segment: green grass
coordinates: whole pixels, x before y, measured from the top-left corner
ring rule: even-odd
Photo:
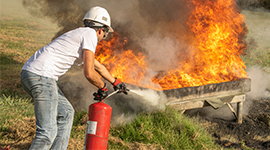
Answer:
[[[0,56],[0,62],[1,78],[3,80],[10,80],[15,79],[11,76],[14,75],[15,75],[17,79],[20,72],[23,65],[23,63],[15,61],[13,58],[14,58],[15,54],[11,54],[3,53]]]
[[[32,103],[30,98],[26,98],[17,96],[6,96],[4,93],[0,98],[0,111],[1,109],[0,116],[0,140],[1,138],[2,132],[6,131],[9,127],[9,125],[16,123],[16,122],[24,117],[33,117],[34,115],[34,107]]]
[[[270,47],[265,48],[267,49],[254,49],[251,53],[244,57],[242,57],[243,61],[245,62],[246,66],[252,66],[257,65],[263,67],[270,67]]]
[[[6,53],[10,53],[18,55],[24,59],[25,60],[26,60],[36,51],[45,45],[47,45],[51,40],[53,34],[54,36],[55,31],[51,31],[52,27],[50,27],[38,24],[34,22],[31,22],[19,19],[18,20],[13,19],[9,20],[9,19],[2,18],[1,21],[1,51]]]
[[[142,114],[137,117],[132,123],[121,125],[110,130],[110,135],[118,137],[126,143],[133,143],[135,142],[147,144],[154,144],[159,146],[165,149],[220,149],[220,147],[214,144],[210,135],[201,127],[197,124],[195,120],[184,116],[177,111],[168,107],[165,112],[158,112],[150,114]],[[127,145],[118,145],[110,141],[109,149],[128,149]]]

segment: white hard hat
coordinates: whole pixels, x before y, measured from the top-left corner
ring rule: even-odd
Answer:
[[[92,7],[85,15],[83,19],[84,20],[90,20],[95,22],[100,23],[106,26],[108,26],[109,30],[109,32],[113,32],[114,31],[111,26],[111,19],[109,14],[106,9],[102,8],[103,7],[95,6],[97,7]]]

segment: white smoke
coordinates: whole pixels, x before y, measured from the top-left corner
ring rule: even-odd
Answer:
[[[258,66],[253,66],[247,69],[249,70],[247,71],[248,75],[251,79],[251,91],[248,93],[247,94],[248,97],[253,98],[263,98],[270,97],[269,92],[266,90],[269,88],[270,84],[270,74],[268,74],[264,71]]]
[[[179,42],[174,39],[176,38],[170,38],[169,36],[165,37],[163,37],[158,33],[156,33],[152,35],[144,38],[143,39],[142,45],[141,45],[144,49],[149,50],[148,53],[148,59],[149,67],[153,69],[154,70],[159,70],[166,71],[171,68],[178,66],[178,63],[175,62],[179,61],[179,59],[176,54],[176,53],[179,49],[180,45],[177,43]]]
[[[54,38],[70,30],[83,25],[82,22],[84,15],[92,6],[100,6],[107,9],[111,17],[113,29],[121,35],[128,35],[129,41],[129,48],[135,51],[138,50],[146,56],[146,60],[149,60],[148,65],[153,71],[167,70],[176,66],[175,65],[181,61],[179,55],[189,58],[190,49],[187,49],[187,45],[191,45],[188,36],[193,37],[189,31],[186,22],[191,8],[187,7],[189,2],[182,0],[174,1],[176,0],[146,0],[148,1],[140,0],[127,1],[125,0],[116,0],[112,1],[104,0],[75,0],[77,1],[69,0],[62,1],[58,0],[23,0],[23,3],[33,15],[37,15],[40,17],[46,17],[57,24],[61,30],[56,34]]]
[[[126,84],[127,88],[130,89],[127,95],[123,93],[118,93],[113,95],[104,101],[111,106],[113,111],[112,116],[112,124],[129,123],[127,122],[133,121],[137,114],[144,112],[162,111],[165,110],[167,99],[165,95],[162,91],[158,91],[150,89],[146,89],[138,87],[134,85]],[[84,76],[82,71],[77,71],[76,69],[70,70],[67,74],[61,77],[58,83],[59,86],[67,98],[71,103],[75,110],[83,110],[88,111],[89,106],[93,103],[98,102],[94,100],[93,93],[97,91],[97,88],[89,83]],[[109,93],[112,93],[114,90],[111,84],[105,81],[109,89]]]
[[[138,101],[134,103],[135,104],[131,106],[135,106],[134,110],[135,108],[136,110],[136,106],[144,107],[144,109],[146,112],[150,112],[158,110],[165,110],[166,98],[166,96],[161,92],[156,91],[151,89],[147,89],[143,90],[131,90],[129,91],[135,94],[141,98],[136,99],[138,100]],[[140,104],[137,103],[139,102]]]
[[[108,103],[110,103],[113,108],[113,112],[112,123],[114,124],[127,123],[134,120],[136,116],[140,113],[149,113],[157,111],[165,111],[167,99],[165,95],[162,91],[157,91],[150,89],[141,89],[137,88],[135,89],[131,89],[128,93],[128,95],[115,95],[114,97],[110,98],[107,99]]]

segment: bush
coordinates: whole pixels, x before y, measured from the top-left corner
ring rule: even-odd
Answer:
[[[262,6],[267,9],[270,10],[270,0],[259,0],[259,1],[261,5]]]

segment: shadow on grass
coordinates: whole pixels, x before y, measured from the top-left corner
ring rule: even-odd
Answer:
[[[13,59],[15,55],[16,54],[13,54],[1,53],[0,58],[0,71],[1,69],[0,76],[1,76],[0,81],[1,82],[0,87],[0,92],[2,97],[3,94],[7,96],[13,96],[11,97],[17,96],[24,97],[28,97],[27,93],[23,91],[22,86],[20,82],[20,71],[23,65],[23,63],[15,60]]]
[[[1,66],[15,64],[23,65],[23,63],[21,62],[19,62],[13,59],[13,58],[15,55],[16,54],[11,54],[1,53],[0,58],[0,64]]]

